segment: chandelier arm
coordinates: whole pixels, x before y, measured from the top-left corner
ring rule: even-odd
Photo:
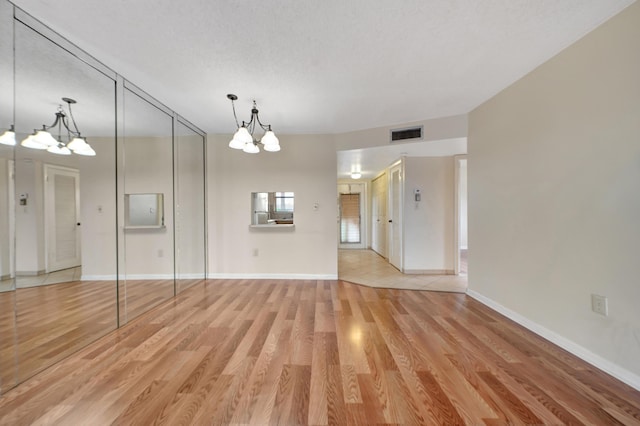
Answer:
[[[233,113],[237,128],[240,128],[240,125],[239,125],[236,113],[234,100],[232,99],[231,98]],[[243,125],[244,127],[244,123],[243,121]]]
[[[75,132],[69,128],[69,127],[65,122],[65,126],[69,132],[75,136],[80,136],[81,133],[78,128],[73,115],[72,113],[71,104],[69,101],[68,105],[69,113],[70,118],[71,116],[71,121],[75,129]]]

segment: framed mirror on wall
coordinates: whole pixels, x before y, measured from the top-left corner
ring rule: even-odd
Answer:
[[[180,118],[176,121],[174,143],[174,184],[176,201],[174,205],[175,216],[176,292],[178,293],[196,284],[206,278],[206,200],[205,139],[203,134],[198,131],[190,124]]]
[[[13,101],[13,6],[6,1],[0,0],[0,334],[1,338],[0,351],[0,394],[16,385],[17,362],[16,357],[15,300],[15,219],[14,162],[15,148]]]
[[[18,143],[15,148],[15,229],[16,313],[18,380],[23,380],[62,359],[117,327],[116,282],[117,270],[115,212],[115,75],[79,50],[75,50],[65,41],[25,14],[17,10],[14,26],[15,42],[15,129]],[[43,147],[40,139],[34,143],[35,130],[43,130],[43,125],[54,142]],[[70,150],[74,138],[79,138],[91,151]]]
[[[80,49],[8,1],[0,0],[0,339],[0,394],[175,295],[177,284],[184,290],[206,278],[205,169],[204,133]],[[125,229],[125,193],[136,209],[128,218],[129,226],[141,229]]]
[[[126,224],[120,229],[121,245],[119,252],[122,275],[119,285],[120,323],[124,324],[175,295],[174,270],[174,221],[172,208],[164,208],[161,217],[159,202],[164,206],[174,206],[173,175],[173,114],[126,81],[123,88],[123,126],[119,143],[119,174],[118,181],[123,197],[121,216]],[[131,197],[124,194],[134,194],[134,206],[140,214],[135,220],[139,223],[150,223],[155,220],[155,226],[131,225],[131,211],[123,211],[126,206],[132,207]],[[146,214],[142,214],[145,207]]]

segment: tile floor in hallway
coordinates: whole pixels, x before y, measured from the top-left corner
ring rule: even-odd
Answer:
[[[467,275],[425,275],[403,274],[394,267],[385,259],[372,250],[363,250],[339,249],[338,274],[339,279],[372,287],[452,292],[465,293],[467,288]]]

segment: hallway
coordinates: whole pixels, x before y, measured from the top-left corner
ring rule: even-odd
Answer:
[[[338,253],[338,278],[342,280],[378,288],[386,288],[465,293],[467,288],[467,275],[416,275],[404,274],[399,271],[378,254],[371,250],[352,250],[340,249]]]

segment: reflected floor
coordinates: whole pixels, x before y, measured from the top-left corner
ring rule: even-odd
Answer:
[[[385,259],[372,250],[356,250],[340,249],[338,257],[338,275],[339,279],[378,288],[387,288],[465,293],[467,289],[467,275],[425,275],[403,274],[394,267]]]
[[[34,276],[18,276],[16,284],[18,288],[28,288],[66,282],[80,281],[82,273],[81,267],[75,267],[40,275]],[[0,292],[4,292],[13,290],[13,279],[7,279],[0,281]]]

